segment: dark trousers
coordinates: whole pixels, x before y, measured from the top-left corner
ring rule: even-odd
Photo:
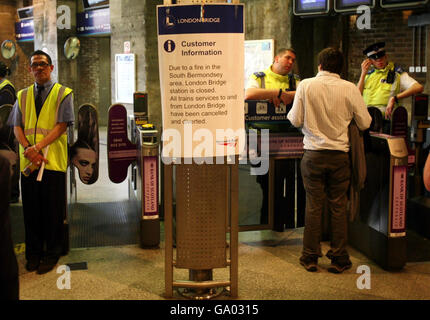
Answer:
[[[312,151],[306,150],[301,163],[301,169],[306,196],[305,225],[303,243],[303,256],[315,255],[322,256],[320,243],[321,239],[321,221],[325,203],[327,200],[328,212],[331,218],[331,249],[334,257],[349,256],[346,249],[347,239],[347,192],[350,181],[350,163],[348,153],[337,151],[326,150],[322,151]]]
[[[0,236],[0,300],[19,300],[19,289],[18,266],[13,246],[9,213],[10,176],[10,167],[9,160],[3,157],[0,157]]]
[[[66,173],[48,170],[44,171],[42,181],[36,181],[38,170],[36,170],[28,177],[21,175],[21,185],[25,232],[26,258],[56,257],[60,256],[62,252],[64,228],[63,223],[66,207],[66,183],[65,185]]]

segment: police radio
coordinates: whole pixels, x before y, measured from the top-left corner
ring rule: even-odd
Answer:
[[[395,73],[394,68],[390,70],[387,75],[386,83],[391,84],[395,83],[394,82],[395,77]]]

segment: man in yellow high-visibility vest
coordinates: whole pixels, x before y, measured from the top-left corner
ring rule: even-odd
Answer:
[[[394,108],[394,106],[398,104],[400,100],[423,91],[423,86],[402,70],[402,68],[389,61],[385,51],[385,42],[378,42],[367,47],[363,52],[367,57],[361,64],[361,73],[359,81],[357,85],[367,106],[373,106],[379,108],[386,118],[390,118]]]
[[[14,133],[20,145],[20,167],[22,172],[21,179],[22,198],[25,229],[26,259],[27,259],[26,270],[42,274],[52,270],[57,263],[62,251],[64,228],[63,223],[66,207],[66,173],[68,161],[67,148],[67,127],[73,124],[74,119],[72,90],[51,80],[51,74],[54,68],[50,55],[38,49],[31,55],[29,70],[35,80],[35,84],[18,92],[18,96],[9,120],[14,127]],[[44,161],[45,165],[42,181],[37,181],[38,170]]]

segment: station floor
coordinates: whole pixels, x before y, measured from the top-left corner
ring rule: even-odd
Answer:
[[[314,273],[308,272],[298,263],[302,247],[303,227],[280,232],[268,231],[251,231],[239,233],[239,263],[238,300],[396,300],[430,300],[430,261],[409,261],[402,271],[392,272],[384,270],[360,252],[348,246],[353,267],[341,274],[332,274],[327,271],[330,262],[326,257],[320,258],[318,271]],[[20,299],[25,300],[165,300],[165,282],[164,263],[165,253],[163,225],[161,227],[161,240],[159,248],[151,249],[141,249],[136,242],[119,245],[76,247],[72,245],[68,254],[60,258],[57,267],[68,264],[78,268],[72,268],[69,289],[59,289],[57,284],[63,274],[60,268],[43,275],[26,271],[24,255],[21,203],[11,205],[13,237],[19,266]],[[77,194],[78,203],[90,205],[96,203],[121,203],[128,199],[128,181],[118,184],[111,183],[108,179],[106,160],[106,134],[100,133],[100,167],[99,180],[91,186],[84,185],[78,179]],[[214,278],[229,280],[229,269],[214,269]],[[174,280],[188,280],[188,270],[175,269]],[[93,233],[103,233],[105,227],[101,224],[86,232]],[[363,265],[370,273],[366,283],[362,281]],[[424,243],[423,250],[430,250],[430,240],[421,239]],[[215,299],[230,300],[229,294],[225,293]],[[173,299],[187,300],[175,291]],[[324,254],[329,248],[329,243],[322,243]],[[360,288],[364,283],[368,284],[367,288]],[[71,224],[71,238],[74,231]]]

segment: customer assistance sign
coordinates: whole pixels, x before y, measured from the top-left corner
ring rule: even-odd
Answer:
[[[244,129],[244,32],[243,5],[210,4],[212,5],[178,5],[157,7],[158,31],[158,46],[163,123],[164,137],[164,146],[171,157],[207,157],[222,156],[221,151],[230,154],[238,154],[239,133]],[[181,136],[180,140],[175,132]]]

